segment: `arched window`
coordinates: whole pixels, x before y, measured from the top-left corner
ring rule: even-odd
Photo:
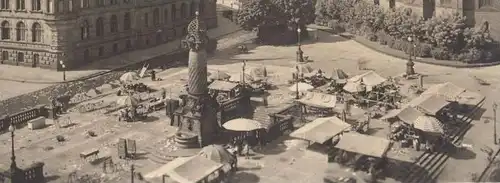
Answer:
[[[42,30],[43,32],[41,25],[38,23],[34,23],[32,26],[32,41],[35,42],[41,42],[42,40]]]
[[[84,40],[89,38],[89,24],[87,20],[84,20],[81,27],[81,33],[80,31],[81,36],[81,39]]]
[[[157,8],[155,8],[153,12],[153,24],[154,26],[158,26],[160,22],[160,16],[159,9]]]
[[[26,30],[26,25],[22,22],[18,22],[16,25],[16,40],[19,41],[23,41],[25,40]]]
[[[41,9],[41,0],[32,0],[32,4],[31,7],[32,5],[32,10],[35,11],[40,11]]]
[[[2,61],[6,61],[9,60],[9,52],[7,51],[2,51],[2,56],[1,54]]]
[[[169,22],[168,18],[169,20],[168,8],[165,8],[164,11],[164,15],[163,20],[164,18],[163,23],[166,24]]]
[[[128,13],[125,13],[124,18],[124,30],[130,30],[131,26],[131,18],[130,13],[126,12]]]
[[[103,19],[104,18],[100,17],[98,19],[97,17],[96,24],[96,36],[103,36],[104,34],[104,24]]]
[[[19,10],[25,10],[25,0],[16,0],[16,9]]]
[[[116,15],[112,15],[110,21],[110,32],[114,33],[118,31],[118,20]]]
[[[3,9],[10,9],[10,0],[0,0],[0,8]]]
[[[24,53],[20,52],[18,52],[17,55],[17,62],[24,62]]]
[[[171,7],[171,20],[173,20],[173,21],[177,19],[176,13],[177,15],[177,9],[175,4],[172,4]]]
[[[186,3],[182,3],[181,6],[181,11],[180,9],[181,13],[181,18],[183,19],[187,18],[187,8]]]
[[[57,12],[59,13],[63,13],[65,10],[65,5],[64,0],[58,0],[57,5]]]
[[[8,21],[3,21],[1,25],[1,36],[2,40],[5,40],[10,39],[10,29],[11,29],[10,25]]]
[[[192,4],[191,2],[190,9],[190,13],[191,17],[194,17],[195,15],[196,10],[197,12],[197,5],[194,1]]]

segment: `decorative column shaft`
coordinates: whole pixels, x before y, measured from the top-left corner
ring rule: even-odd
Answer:
[[[200,51],[190,50],[189,54],[188,71],[189,78],[188,83],[188,93],[194,95],[200,95],[205,94],[208,86],[207,79],[208,76],[207,69],[206,52],[203,50]]]
[[[206,33],[206,27],[204,23],[199,18],[199,12],[196,12],[196,17],[189,24],[187,28],[188,34],[184,42],[184,46],[190,50],[189,52],[188,73],[189,77],[188,82],[188,93],[192,95],[203,95],[207,93],[207,77],[208,73],[207,72],[206,49],[206,45],[208,41],[208,37]]]

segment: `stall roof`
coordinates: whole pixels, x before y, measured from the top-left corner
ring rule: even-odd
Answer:
[[[416,107],[424,110],[425,112],[426,113],[430,115],[434,115],[440,110],[449,104],[450,102],[447,101],[444,97],[436,95],[431,95],[428,97],[418,105]]]
[[[334,108],[336,104],[337,100],[337,97],[333,95],[326,94],[315,92],[307,92],[305,96],[299,100],[298,99],[299,102],[309,106],[321,108]]]
[[[229,82],[225,81],[215,80],[215,81],[211,83],[208,87],[210,89],[224,91],[230,91],[238,86],[238,84],[236,83]]]
[[[221,164],[200,156],[195,156],[188,158],[179,158],[169,163],[175,164],[171,170],[166,173],[169,177],[176,181],[180,183],[196,183],[202,180],[208,176],[222,167],[223,165]]]
[[[381,120],[385,120],[397,117],[404,108],[402,109],[397,109],[391,110],[386,114],[379,119]]]
[[[381,84],[386,81],[386,78],[385,78],[381,76],[377,73],[373,71],[369,71],[369,72],[364,73],[353,77],[347,80],[350,82],[356,82],[363,81],[363,85],[364,84],[368,86],[373,86]]]
[[[425,91],[424,90],[423,94],[434,94],[443,96],[446,100],[453,101],[455,101],[458,96],[462,93],[465,92],[465,89],[457,86],[455,84],[448,82],[445,83],[437,84],[430,87]]]
[[[386,153],[389,148],[391,143],[389,140],[379,137],[371,136],[353,132],[348,133],[344,133],[341,137],[339,143],[334,147],[347,151],[362,154],[374,157],[384,157]]]
[[[404,122],[409,124],[413,124],[419,116],[425,115],[423,113],[410,106],[408,106],[401,110],[397,116],[398,118]]]
[[[330,117],[318,118],[312,122],[308,123],[304,126],[296,130],[289,135],[292,137],[313,141],[319,143],[323,143],[334,136],[351,127],[351,125],[334,116]]]
[[[440,110],[444,107],[448,105],[449,103],[443,96],[434,94],[422,94],[416,98],[412,100],[408,103],[409,106],[417,108],[430,115],[434,115]]]

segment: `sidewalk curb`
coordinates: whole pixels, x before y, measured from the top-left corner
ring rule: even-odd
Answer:
[[[101,76],[106,74],[132,66],[143,62],[147,62],[149,60],[159,56],[171,54],[179,53],[185,49],[179,48],[181,49],[176,49],[170,52],[164,53],[161,55],[156,56],[145,60],[135,61],[126,64],[122,66],[105,71],[102,71],[87,75],[79,77],[78,78],[64,81],[45,81],[25,80],[21,80],[9,78],[0,77],[0,81],[8,81],[21,83],[38,84],[62,84],[66,83],[77,82],[86,80]],[[217,37],[214,38],[219,40],[219,39],[229,35],[237,33],[244,30],[240,28],[234,31],[217,36]]]

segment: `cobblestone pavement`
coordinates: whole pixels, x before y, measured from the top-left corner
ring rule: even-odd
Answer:
[[[327,72],[331,69],[336,68],[344,69],[348,74],[353,75],[367,71],[358,71],[357,66],[358,60],[368,60],[367,67],[374,70],[384,76],[394,76],[405,72],[405,60],[394,58],[378,53],[366,48],[351,40],[327,34],[320,34],[320,40],[315,43],[305,41],[302,48],[306,56],[313,60],[310,64]],[[323,160],[302,150],[300,144],[295,147],[288,149],[281,147],[270,148],[264,157],[246,161],[242,160],[242,165],[248,164],[250,170],[242,171],[248,179],[261,180],[256,182],[316,182],[320,181],[317,173],[324,171],[326,165],[320,164]],[[415,68],[417,72],[427,75],[424,80],[428,83],[452,82],[467,89],[481,93],[488,98],[484,108],[489,109],[493,101],[498,101],[497,91],[500,83],[498,70],[500,66],[471,69],[459,69],[416,63]],[[485,167],[486,155],[480,149],[485,146],[494,147],[491,132],[492,123],[485,123],[484,120],[492,116],[491,109],[487,111],[475,121],[473,127],[466,135],[463,142],[472,146],[470,150],[475,154],[473,158],[462,159],[450,157],[440,177],[440,181],[469,181],[470,175],[481,171]],[[250,54],[234,55],[236,49],[228,49],[220,52],[208,62],[213,65],[208,68],[235,70],[234,64],[240,64],[241,60],[248,60],[250,64],[272,66],[291,70],[295,62],[295,46],[284,46],[280,47],[266,46],[253,47],[249,43]],[[489,82],[489,86],[478,85],[475,76]]]

